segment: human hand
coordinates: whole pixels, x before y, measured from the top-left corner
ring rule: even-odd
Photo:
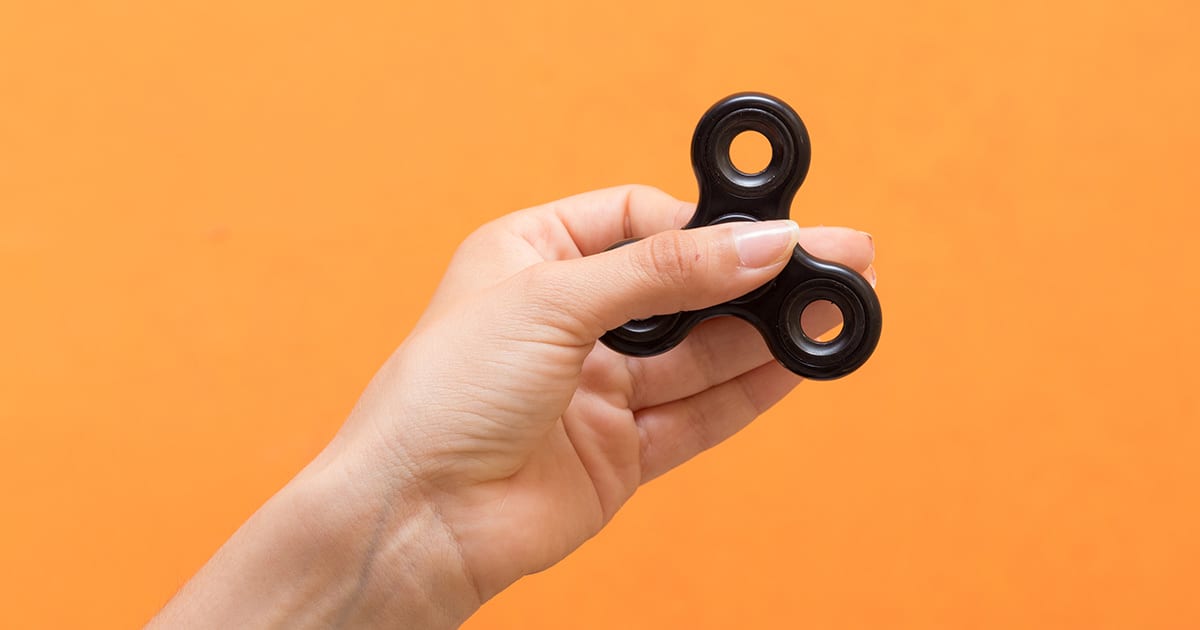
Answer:
[[[357,577],[336,619],[415,620],[452,626],[519,577],[551,566],[600,530],[639,486],[732,435],[788,393],[800,380],[775,362],[756,331],[740,319],[720,318],[702,323],[673,351],[650,358],[628,358],[595,343],[604,332],[632,319],[701,308],[737,297],[765,283],[782,269],[797,241],[813,255],[848,265],[874,283],[873,244],[868,234],[845,228],[797,228],[793,222],[736,223],[679,231],[695,208],[652,188],[630,186],[589,193],[508,215],[481,227],[460,246],[432,302],[414,330],[376,375],[338,436],[308,469],[276,499],[307,515],[313,530],[337,539],[337,555]],[[806,310],[805,330],[832,328],[839,316],[831,305],[826,311]],[[420,600],[434,603],[437,613],[397,610]],[[646,239],[609,252],[606,247],[632,236]]]

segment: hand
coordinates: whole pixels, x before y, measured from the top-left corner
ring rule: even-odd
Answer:
[[[332,545],[356,580],[343,599],[338,619],[419,619],[448,626],[460,622],[480,604],[522,576],[551,566],[600,530],[639,486],[730,436],[788,393],[800,380],[775,362],[756,331],[741,320],[721,317],[699,325],[675,350],[642,360],[621,355],[595,343],[604,332],[632,319],[701,308],[737,297],[768,281],[782,269],[797,242],[816,256],[847,264],[874,282],[873,243],[867,234],[844,228],[798,228],[793,222],[737,223],[680,231],[695,207],[648,187],[623,187],[585,194],[502,217],[471,234],[458,250],[430,306],[408,338],[380,370],[337,437],[315,462],[275,499],[310,515],[311,529],[341,541]],[[831,310],[806,314],[806,329],[833,327],[838,315]],[[435,603],[436,613],[402,610],[423,599]],[[646,239],[609,252],[605,248],[630,236]]]

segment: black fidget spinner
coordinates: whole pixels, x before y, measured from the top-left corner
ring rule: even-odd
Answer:
[[[785,268],[770,282],[741,297],[708,308],[631,321],[602,335],[601,341],[614,350],[631,356],[649,356],[665,352],[680,343],[694,326],[708,318],[732,315],[749,322],[760,332],[775,358],[792,372],[811,379],[835,379],[859,368],[873,353],[881,333],[881,308],[874,290],[859,274],[840,264],[818,259],[797,246]],[[807,130],[798,115],[785,102],[763,93],[735,93],[717,103],[702,116],[692,139],[692,161],[699,187],[698,208],[684,229],[737,221],[762,221],[789,218],[790,205],[809,168],[811,152]],[[735,167],[729,154],[732,140],[744,131],[756,131],[768,139],[773,154],[766,168],[756,173],[745,173]],[[806,335],[801,326],[801,314],[810,303],[828,299],[842,312],[843,328],[833,340],[819,341]]]

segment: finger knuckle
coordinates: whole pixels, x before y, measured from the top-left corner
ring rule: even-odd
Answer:
[[[569,329],[573,329],[590,321],[590,314],[579,306],[578,300],[574,298],[574,286],[562,273],[555,270],[555,263],[541,263],[525,269],[517,279],[520,287],[519,291],[522,306],[520,319],[530,323]]]
[[[558,301],[556,299],[561,291],[558,278],[547,263],[530,266],[519,275],[524,288],[525,299],[543,308]]]
[[[649,198],[662,197],[670,196],[660,188],[650,185],[638,183],[624,185],[624,192],[629,196],[641,196]]]
[[[479,252],[485,252],[493,248],[499,236],[500,229],[495,222],[490,222],[479,227],[467,235],[460,243],[455,251],[455,256],[464,256],[473,255]]]
[[[673,285],[687,284],[695,275],[701,258],[701,248],[694,237],[682,231],[660,235],[649,240],[643,251],[642,267],[654,278],[660,282]]]

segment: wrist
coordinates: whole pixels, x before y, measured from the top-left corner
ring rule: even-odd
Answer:
[[[433,506],[409,485],[384,493],[361,486],[361,481],[381,479],[379,471],[357,471],[325,453],[267,502],[235,534],[155,620],[167,626],[251,627],[390,627],[456,628],[479,607],[480,602],[454,537]]]
[[[333,568],[327,622],[348,627],[397,627],[456,628],[481,605],[455,536],[415,482],[397,481],[395,476],[361,460],[343,461],[336,458],[326,466],[319,460],[299,475],[279,494],[276,519],[308,531],[298,545],[313,545],[312,560]]]

